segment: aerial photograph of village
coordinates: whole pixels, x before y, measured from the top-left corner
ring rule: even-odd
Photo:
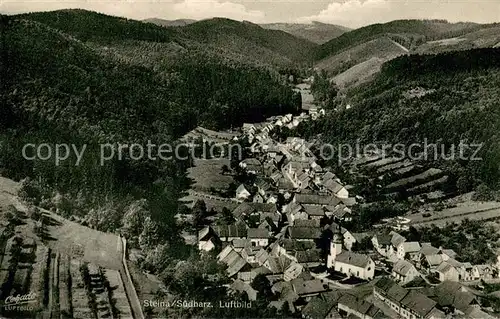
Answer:
[[[110,1],[0,1],[0,318],[69,319],[272,318],[347,319],[481,319],[500,318],[500,1],[363,0],[259,1],[230,0]]]

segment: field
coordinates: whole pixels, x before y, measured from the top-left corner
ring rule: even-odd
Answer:
[[[231,163],[226,159],[216,159],[202,160],[195,160],[194,167],[188,168],[188,176],[193,182],[192,188],[198,191],[222,190],[227,190],[233,181],[233,177],[229,175],[222,175],[222,167],[225,165],[229,167]]]
[[[105,233],[82,226],[43,209],[43,235],[35,231],[35,222],[22,213],[27,209],[15,196],[19,184],[5,179],[0,180],[1,207],[15,206],[19,211],[20,223],[10,224],[5,219],[5,225],[12,231],[0,239],[0,281],[2,298],[12,295],[33,293],[36,297],[28,302],[34,311],[20,314],[28,318],[79,318],[83,319],[98,318],[134,318],[141,310],[131,309],[129,301],[129,290],[125,291],[122,273],[124,269],[122,261],[123,255],[123,244],[121,238],[115,234]],[[8,317],[12,315],[3,310],[2,315]],[[19,317],[19,311],[15,315]]]
[[[479,202],[467,201],[462,203],[457,203],[455,207],[444,209],[440,211],[433,211],[430,216],[424,216],[424,214],[429,214],[429,212],[424,212],[407,216],[410,219],[413,226],[429,226],[434,223],[437,226],[444,226],[446,223],[459,222],[465,219],[474,220],[484,220],[500,218],[500,202]]]

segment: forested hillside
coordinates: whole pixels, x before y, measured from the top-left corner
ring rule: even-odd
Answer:
[[[192,23],[184,26],[170,27],[163,27],[156,24],[126,19],[83,10],[60,10],[51,12],[42,12],[19,15],[19,18],[34,20],[55,28],[75,37],[80,40],[94,46],[108,50],[131,60],[140,60],[143,54],[149,55],[147,60],[153,58],[153,62],[172,63],[168,60],[183,56],[187,52],[197,52],[226,61],[233,64],[247,64],[274,67],[286,67],[310,62],[316,44],[284,32],[275,30],[267,30],[255,24],[220,18],[210,19]],[[147,52],[151,50],[156,51],[156,55]]]
[[[184,187],[184,172],[187,162],[169,161],[133,161],[129,159],[110,161],[103,166],[98,163],[98,143],[139,143],[145,146],[149,139],[152,143],[172,143],[177,138],[198,125],[218,129],[239,125],[244,121],[257,121],[274,114],[296,111],[298,104],[296,96],[277,73],[247,65],[229,64],[212,55],[197,51],[184,53],[172,63],[148,67],[134,59],[123,61],[114,56],[102,55],[103,47],[96,48],[95,42],[104,43],[118,39],[125,41],[124,37],[154,43],[159,39],[170,40],[168,31],[153,25],[90,13],[83,18],[80,12],[65,11],[52,17],[49,13],[9,17],[2,15],[1,66],[0,151],[0,165],[3,175],[19,179],[29,176],[37,183],[34,197],[48,205],[57,190],[62,191],[67,201],[77,208],[61,208],[60,213],[86,214],[90,208],[115,204],[116,218],[121,219],[119,210],[129,199],[146,198],[153,215],[163,222],[170,220],[176,211],[178,194]],[[88,144],[86,155],[80,166],[75,166],[75,157],[59,167],[51,161],[26,161],[20,157],[24,143],[73,143],[78,146]],[[67,14],[80,16],[74,21],[55,18],[60,14],[65,18]]]
[[[498,129],[500,125],[500,49],[477,49],[467,51],[452,52],[436,55],[420,55],[402,56],[386,63],[375,80],[350,91],[343,103],[352,105],[350,109],[332,113],[311,125],[307,125],[300,128],[305,135],[312,136],[320,133],[323,141],[337,145],[341,143],[355,143],[358,138],[362,144],[375,142],[392,144],[401,143],[408,146],[412,143],[423,143],[425,138],[430,143],[444,144],[446,156],[450,154],[452,145],[456,146],[462,141],[469,144],[484,143],[478,156],[483,160],[475,161],[449,160],[430,161],[429,165],[436,165],[452,175],[451,183],[459,181],[461,191],[471,190],[483,183],[492,188],[500,188],[500,138]]]
[[[427,41],[449,38],[461,35],[478,30],[486,26],[472,23],[457,23],[453,24],[440,20],[397,20],[382,24],[375,24],[364,27],[348,32],[321,45],[316,51],[316,59],[319,60],[335,54],[351,46],[366,42],[382,36],[387,36],[406,47],[410,49]]]
[[[301,38],[303,38],[318,44],[322,44],[331,40],[351,30],[350,29],[342,26],[324,23],[314,21],[310,24],[290,23],[277,23],[261,24],[262,27],[268,29],[285,31],[286,32]]]

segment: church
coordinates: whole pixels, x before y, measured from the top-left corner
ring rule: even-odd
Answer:
[[[369,256],[352,252],[342,249],[343,241],[342,234],[339,232],[334,234],[333,238],[330,244],[330,252],[327,258],[327,267],[332,268],[337,272],[343,273],[348,276],[352,276],[366,280],[372,280],[374,277],[375,269],[375,265],[373,261]]]

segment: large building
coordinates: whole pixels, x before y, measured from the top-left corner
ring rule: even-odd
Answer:
[[[348,251],[343,251],[342,246],[343,240],[342,235],[339,230],[334,236],[330,246],[330,252],[327,258],[327,267],[332,268],[336,271],[344,274],[348,276],[352,276],[366,280],[370,280],[374,278],[375,270],[375,265],[373,261],[369,256]]]

